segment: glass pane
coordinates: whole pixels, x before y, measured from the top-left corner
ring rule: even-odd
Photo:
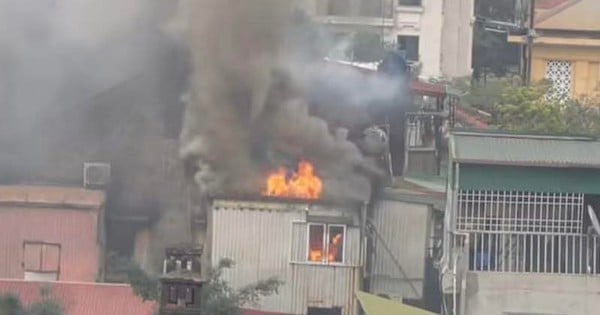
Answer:
[[[57,245],[45,244],[43,246],[42,269],[42,271],[47,272],[56,272],[59,270],[60,258],[60,247]]]
[[[309,246],[308,261],[313,262],[322,262],[324,255],[324,235],[325,229],[323,225],[309,225]]]
[[[329,226],[328,255],[328,262],[333,262],[342,263],[344,255],[344,227],[340,226]]]
[[[27,271],[41,271],[42,248],[42,244],[26,243],[24,247],[24,269]]]

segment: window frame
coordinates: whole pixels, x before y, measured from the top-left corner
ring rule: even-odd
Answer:
[[[398,34],[396,37],[396,46],[398,50],[402,51],[401,46],[401,40],[404,40],[406,44],[403,51],[405,51],[405,58],[407,62],[420,62],[421,58],[421,51],[420,47],[421,41],[421,35],[412,35]],[[416,52],[415,50],[416,56],[409,56],[409,51],[408,47],[410,41],[415,44]]]
[[[413,4],[410,4],[402,3],[403,0],[397,0],[396,2],[398,6],[403,7],[422,7],[423,5],[423,0],[413,0],[414,2],[418,2],[418,5],[417,3]]]
[[[346,265],[346,251],[347,229],[347,225],[341,224],[334,224],[320,223],[310,222],[306,224],[307,234],[306,239],[305,262],[309,264],[320,265]],[[310,239],[311,235],[310,231],[312,226],[323,226],[323,244],[324,254],[321,262],[311,261],[309,260],[310,248]],[[341,262],[328,262],[330,235],[330,227],[335,227],[342,228],[342,258]]]
[[[27,273],[48,274],[56,274],[56,278],[60,279],[62,249],[61,243],[52,243],[40,241],[31,241],[25,240],[22,244],[22,266],[23,272]],[[35,246],[36,245],[40,246],[40,257],[39,266],[37,270],[31,269],[26,268],[26,249],[27,245]],[[57,259],[57,263],[56,270],[49,270],[47,271],[43,269],[44,263],[44,252],[46,246],[56,247],[58,251]]]

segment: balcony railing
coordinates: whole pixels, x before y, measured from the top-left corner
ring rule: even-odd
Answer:
[[[454,244],[465,259],[460,259],[469,266],[462,266],[470,271],[489,272],[545,273],[569,275],[600,275],[600,237],[589,235],[555,235],[500,233],[469,233],[468,242],[464,241],[464,236],[456,236]]]

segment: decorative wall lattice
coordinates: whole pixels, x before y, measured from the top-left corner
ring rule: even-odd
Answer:
[[[551,92],[548,97],[552,99],[560,99],[571,96],[572,82],[572,66],[571,62],[567,61],[555,60],[550,60],[547,64],[546,75],[546,79],[551,80],[553,88]]]

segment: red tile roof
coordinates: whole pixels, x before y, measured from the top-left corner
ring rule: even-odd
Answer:
[[[104,193],[74,188],[19,186],[0,186],[0,278],[15,279],[23,279],[25,254],[24,242],[42,242],[60,245],[59,260],[59,281],[86,281],[93,282],[97,280],[99,268],[99,259],[102,248],[99,235],[99,228],[103,226],[100,220],[102,211],[100,207],[104,202]]]
[[[153,315],[156,308],[155,302],[145,302],[135,295],[131,287],[127,285],[91,283],[53,282],[54,283],[32,282],[17,280],[0,280],[0,293],[11,293],[19,296],[22,301],[26,306],[41,300],[40,292],[42,288],[49,288],[51,297],[60,301],[65,309],[65,315]]]

